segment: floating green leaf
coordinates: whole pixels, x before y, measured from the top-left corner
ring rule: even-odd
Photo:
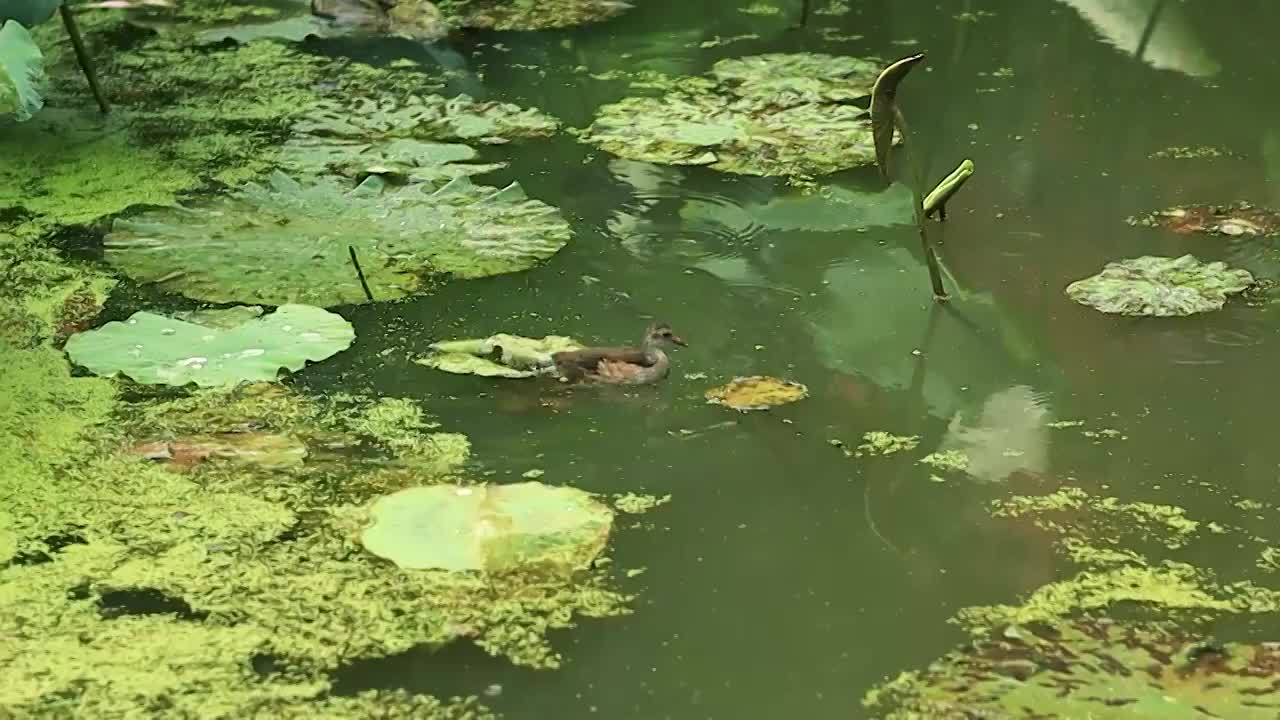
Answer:
[[[770,198],[767,203],[743,205],[692,198],[680,211],[681,218],[692,223],[714,223],[726,226],[740,235],[758,229],[822,232],[840,232],[876,227],[913,224],[913,196],[909,187],[896,183],[881,192],[873,193],[836,186],[823,186],[813,190],[798,191]]]
[[[849,98],[866,94],[861,68],[866,61],[822,55],[785,55],[775,54],[724,61],[717,66],[718,81],[687,77],[678,88],[662,97],[633,97],[601,107],[592,125],[581,133],[581,139],[623,158],[674,165],[706,165],[717,170],[752,175],[801,177],[827,174],[874,162],[875,152],[868,112],[843,102]],[[816,67],[831,68],[837,75],[821,80],[803,77],[802,72]]]
[[[475,278],[525,270],[554,255],[570,238],[569,226],[554,208],[526,197],[517,184],[498,190],[458,178],[437,189],[426,185],[391,187],[375,176],[352,188],[336,177],[301,182],[276,172],[264,186],[252,182],[234,194],[196,206],[162,208],[117,221],[106,241],[106,259],[140,282],[152,282],[169,291],[212,302],[248,302],[275,305],[297,302],[326,306],[367,302],[350,262],[348,245],[355,248],[371,288],[378,299],[392,299],[422,292],[433,274]]]
[[[277,379],[281,367],[291,371],[303,368],[307,361],[320,361],[348,347],[355,337],[351,325],[335,314],[307,305],[283,305],[273,314],[226,329],[210,327],[140,311],[123,322],[109,322],[101,328],[71,336],[65,348],[72,361],[105,378],[121,374],[139,383],[182,386],[191,383],[204,387],[235,385],[245,381],[269,381]]]
[[[583,346],[571,338],[560,336],[549,336],[537,339],[505,334],[497,334],[483,339],[444,341],[431,344],[432,355],[416,360],[418,364],[456,374],[471,374],[488,377],[524,378],[541,374],[553,368],[552,353],[579,349]]]
[[[740,411],[767,410],[773,407],[798,401],[808,396],[807,386],[796,382],[765,376],[736,377],[728,384],[708,390],[703,394],[709,403],[722,405]]]
[[[1070,284],[1066,290],[1067,295],[1076,302],[1109,314],[1164,317],[1189,315],[1221,309],[1229,295],[1242,292],[1254,283],[1253,276],[1245,270],[1228,268],[1223,262],[1202,263],[1189,254],[1178,258],[1147,256],[1107,264],[1099,274]]]
[[[0,29],[0,115],[11,115],[19,121],[27,120],[43,106],[43,92],[45,83],[44,58],[25,26],[14,20],[7,20]]]
[[[0,26],[10,20],[15,21],[29,28],[42,23],[51,18],[61,4],[61,0],[5,0],[0,10]]]
[[[362,532],[361,542],[369,552],[388,559],[405,569],[477,570],[495,572],[531,566],[564,574],[588,567],[606,544],[613,520],[612,510],[583,491],[565,487],[550,487],[534,481],[510,485],[464,487],[445,485],[411,488],[377,499],[369,509],[374,523]]]
[[[459,26],[475,28],[502,30],[535,30],[566,27],[607,20],[632,7],[630,3],[619,0],[443,0],[440,4],[445,13]]]
[[[1123,624],[1100,618],[1053,625],[1009,626],[930,665],[926,671],[905,674],[868,694],[865,704],[875,707],[875,716],[890,720],[1040,717],[1118,720],[1133,718],[1271,720],[1280,712],[1280,645],[1272,643],[1253,644],[1221,643],[1163,623]]]

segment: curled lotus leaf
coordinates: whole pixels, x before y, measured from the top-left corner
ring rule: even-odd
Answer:
[[[875,162],[874,146],[867,112],[849,105],[804,103],[784,108],[774,108],[751,100],[714,92],[677,92],[659,98],[645,97],[629,98],[601,107],[592,125],[583,132],[582,140],[626,159],[675,165],[705,165],[720,171],[763,176],[803,176],[822,175]]]
[[[869,693],[864,703],[885,720],[1040,717],[1115,720],[1134,718],[1195,718],[1272,719],[1280,715],[1280,643],[1220,643],[1172,625],[1153,623],[1119,623],[1104,618],[1049,625],[1007,626],[931,664],[926,670],[907,673]]]
[[[497,334],[487,338],[445,341],[430,344],[433,354],[414,361],[424,366],[456,374],[470,374],[487,377],[526,378],[547,373],[554,368],[552,353],[579,349],[583,346],[574,339],[561,336],[548,336],[541,338],[530,338],[506,334]]]
[[[373,176],[354,188],[339,178],[326,177],[302,182],[277,172],[265,184],[249,183],[233,194],[188,207],[163,208],[116,220],[105,242],[107,260],[138,281],[154,283],[162,289],[213,302],[245,302],[272,305],[299,302],[323,306],[367,302],[350,261],[348,246],[355,249],[374,296],[386,300],[425,292],[433,275],[469,279],[525,270],[554,255],[569,241],[570,228],[555,208],[527,197],[516,183],[501,189],[475,185],[462,176],[438,188],[420,183],[395,188]]]
[[[809,393],[805,385],[795,382],[767,376],[736,377],[728,384],[708,390],[704,395],[709,403],[722,405],[740,411],[767,410],[774,407],[795,402],[807,397]]]
[[[271,314],[224,330],[140,311],[123,322],[111,322],[98,329],[72,335],[65,346],[71,361],[102,377],[123,375],[138,383],[181,386],[193,383],[202,387],[230,386],[249,381],[276,381],[282,368],[291,371],[302,369],[308,361],[321,361],[347,348],[355,338],[352,326],[339,315],[307,305],[283,305]]]
[[[1202,263],[1190,254],[1177,258],[1149,256],[1109,263],[1096,275],[1071,283],[1065,292],[1073,301],[1110,314],[1163,317],[1184,316],[1221,309],[1229,295],[1242,292],[1255,283],[1249,271],[1230,268],[1223,262]]]
[[[745,57],[724,59],[714,64],[711,73],[735,94],[784,107],[805,103],[842,102],[868,98],[882,65],[880,60],[818,53],[771,53]]]
[[[1271,236],[1280,234],[1280,213],[1246,203],[1232,205],[1204,205],[1177,207],[1155,212],[1143,217],[1129,219],[1130,224],[1165,228],[1181,234],[1200,233],[1239,237]]]
[[[43,106],[43,91],[46,80],[43,55],[27,29],[15,20],[4,21],[0,16],[0,108],[0,116],[11,116],[19,121],[27,120]]]
[[[619,0],[444,0],[440,5],[456,25],[473,28],[500,30],[536,30],[569,27],[608,20],[631,8],[632,4]]]
[[[547,486],[535,481],[499,486],[470,486],[438,485],[409,488],[375,500],[369,510],[373,523],[361,533],[361,542],[367,551],[391,561],[402,568],[498,572],[530,567],[565,575],[589,566],[606,545],[613,521],[612,511],[589,494],[573,488]]]

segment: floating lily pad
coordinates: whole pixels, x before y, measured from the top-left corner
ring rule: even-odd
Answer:
[[[843,232],[869,228],[912,224],[914,220],[913,197],[911,190],[903,184],[895,183],[887,189],[874,193],[833,186],[823,186],[808,192],[799,191],[773,197],[763,204],[740,204],[693,198],[680,209],[680,218],[689,223],[713,223],[725,226],[741,237],[759,230],[795,230],[811,232]]]
[[[455,24],[464,27],[500,30],[536,30],[574,26],[607,20],[633,7],[630,3],[619,0],[442,0],[441,7]]]
[[[437,189],[423,184],[392,188],[375,176],[353,188],[336,177],[300,182],[278,172],[265,185],[250,183],[231,195],[190,207],[167,207],[116,221],[105,242],[107,260],[141,282],[153,282],[166,290],[213,302],[246,302],[276,305],[300,301],[322,306],[367,302],[349,259],[348,245],[355,248],[375,298],[395,299],[424,291],[432,274],[447,274],[457,278],[475,278],[525,270],[554,255],[570,238],[569,226],[553,207],[527,198],[517,184],[501,189],[474,185],[465,178],[457,178]]]
[[[843,102],[869,97],[882,65],[880,60],[816,53],[771,53],[745,57],[719,60],[712,68],[711,74],[739,96],[758,98],[762,101],[785,106],[806,103]]]
[[[440,40],[450,31],[449,23],[434,4],[425,0],[401,0],[393,4],[364,0],[317,0],[310,2],[295,0],[250,0],[237,2],[211,3],[177,3],[173,8],[139,8],[129,13],[128,19],[133,24],[160,32],[178,34],[191,38],[194,43],[204,45],[231,41],[242,44],[261,39],[272,39],[299,42],[309,37],[336,37],[348,35],[386,35],[424,41]]]
[[[1233,205],[1206,205],[1177,207],[1155,212],[1147,216],[1128,219],[1131,224],[1165,228],[1178,233],[1204,233],[1231,236],[1263,236],[1280,234],[1280,213],[1244,203]]]
[[[554,366],[551,356],[557,352],[580,349],[582,345],[570,337],[552,336],[536,339],[506,334],[497,334],[483,339],[445,341],[431,344],[434,354],[414,361],[418,364],[456,374],[471,374],[488,377],[526,378],[545,373]]]
[[[321,361],[348,347],[354,339],[354,330],[341,316],[307,305],[283,305],[273,314],[224,330],[139,311],[124,322],[111,322],[98,329],[73,335],[66,344],[66,351],[73,362],[100,376],[109,377],[121,374],[141,384],[185,385],[191,383],[204,387],[235,385],[245,381],[276,381],[281,368],[293,371],[303,368],[307,361]]]
[[[1253,277],[1248,271],[1228,268],[1223,262],[1202,263],[1189,254],[1178,258],[1150,256],[1108,263],[1099,274],[1070,284],[1065,291],[1073,301],[1111,314],[1164,317],[1189,315],[1221,309],[1229,295],[1242,292],[1254,283]]]
[[[612,510],[586,493],[572,488],[551,487],[534,481],[510,485],[461,487],[449,485],[410,488],[376,500],[369,509],[374,523],[361,534],[361,543],[370,552],[407,569],[475,570],[494,572],[533,566],[565,574],[587,567],[605,547],[613,520]]]
[[[0,116],[8,115],[19,121],[27,120],[43,106],[43,93],[45,82],[44,62],[43,55],[26,28],[15,20],[7,20],[0,29]]]
[[[306,446],[293,436],[255,431],[191,435],[168,440],[140,443],[129,450],[134,453],[161,463],[174,470],[187,470],[205,461],[213,459],[271,469],[292,468],[302,464],[307,455]]]
[[[865,702],[875,709],[874,715],[888,720],[1034,717],[1115,720],[1134,718],[1220,718],[1270,720],[1280,714],[1280,643],[1220,644],[1182,629],[1162,624],[1123,624],[1102,619],[1052,625],[1010,626],[949,655],[920,672],[907,673],[870,693]]]
[[[807,386],[799,383],[766,376],[736,377],[726,385],[708,390],[704,395],[709,403],[722,405],[740,411],[764,410],[798,401],[808,396]]]
[[[815,81],[786,74],[808,65],[854,67],[860,60],[830,56],[770,55],[740,59],[720,67],[722,79],[686,78],[680,87],[662,97],[632,97],[600,108],[592,125],[582,132],[581,139],[623,158],[673,165],[705,165],[721,171],[755,175],[796,177],[827,174],[876,161],[868,112],[831,99],[864,93],[861,80],[842,84],[833,80]],[[780,68],[778,78],[768,74],[773,67]]]

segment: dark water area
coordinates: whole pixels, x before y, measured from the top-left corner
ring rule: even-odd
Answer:
[[[459,47],[490,97],[539,107],[581,128],[600,105],[626,96],[626,85],[590,77],[614,69],[700,74],[721,58],[768,52],[809,51],[891,59],[922,50],[929,56],[900,94],[932,179],[970,157],[978,170],[934,232],[956,296],[945,308],[933,305],[915,230],[908,224],[819,233],[719,221],[737,209],[797,194],[780,181],[623,161],[569,139],[510,149],[511,166],[485,179],[519,179],[530,195],[561,207],[574,223],[575,240],[552,261],[532,272],[453,285],[413,301],[343,310],[357,328],[357,346],[303,376],[305,386],[419,398],[447,427],[470,435],[481,472],[498,482],[541,468],[547,481],[604,493],[671,493],[673,501],[615,537],[616,565],[646,571],[623,585],[639,593],[634,613],[552,636],[566,663],[558,672],[532,672],[460,655],[442,672],[439,659],[410,652],[343,675],[350,686],[469,693],[502,686],[487,702],[510,718],[854,718],[865,690],[900,671],[924,666],[965,638],[947,619],[963,606],[1009,602],[1074,571],[1043,532],[989,515],[990,500],[1073,485],[1093,493],[1181,506],[1198,519],[1240,522],[1237,499],[1280,503],[1280,446],[1271,439],[1280,338],[1274,306],[1233,302],[1216,314],[1157,321],[1106,316],[1068,301],[1062,288],[1112,260],[1149,254],[1231,260],[1265,278],[1280,273],[1274,246],[1129,226],[1125,218],[1184,202],[1280,204],[1279,62],[1265,28],[1280,28],[1280,4],[1167,2],[1139,60],[1134,57],[1152,2],[853,2],[845,15],[814,14],[807,29],[792,29],[795,16],[749,16],[732,2],[650,0],[607,24],[565,31],[472,34]],[[411,363],[434,339],[503,333],[570,334],[588,343],[616,344],[636,338],[651,317],[668,321],[690,344],[675,353],[669,382],[636,390],[593,392],[434,373]],[[986,409],[1013,429],[980,476],[935,475],[912,456],[850,460],[831,441],[854,446],[865,431],[920,435],[925,452],[943,446],[957,413],[971,425]],[[808,384],[812,398],[769,413],[738,415],[704,403],[703,390],[738,375],[779,375]],[[1254,558],[1211,540],[1195,549],[1202,564],[1251,578]],[[826,178],[823,183],[869,193],[883,188],[873,167]],[[1201,161],[1151,158],[1164,147],[1221,146],[1233,154]],[[404,44],[361,51],[393,59],[421,52]],[[699,43],[748,34],[759,36],[704,49]]]

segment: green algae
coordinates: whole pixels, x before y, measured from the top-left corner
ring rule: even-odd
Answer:
[[[1170,549],[1182,547],[1195,537],[1202,523],[1188,517],[1183,508],[1140,501],[1125,502],[1115,497],[1100,497],[1092,495],[1080,488],[1067,486],[1044,496],[1017,496],[992,502],[992,514],[997,517],[1033,517],[1037,526],[1071,537],[1081,537],[1084,533],[1094,542],[1118,544],[1124,536],[1156,541]],[[1087,513],[1083,521],[1076,517],[1061,521],[1054,518],[1054,513]]]
[[[931,453],[920,459],[920,463],[942,470],[953,472],[966,472],[969,465],[969,458],[967,454],[958,450],[947,450]]]
[[[96,316],[117,281],[99,268],[82,263],[72,263],[62,259],[56,251],[35,240],[0,230],[0,266],[6,267],[6,281],[0,288],[0,340],[24,347],[61,339]]]
[[[854,457],[871,456],[886,456],[915,449],[919,445],[920,436],[901,436],[882,431],[870,431],[863,434],[864,442],[858,445],[854,453]]]
[[[625,493],[614,497],[613,504],[616,509],[622,512],[630,514],[642,514],[671,501],[672,497],[670,494],[659,496],[647,494]]]

